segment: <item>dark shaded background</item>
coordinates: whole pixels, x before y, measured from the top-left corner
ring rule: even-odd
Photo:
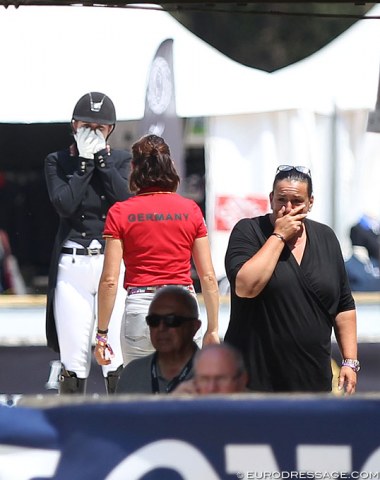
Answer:
[[[46,390],[45,385],[48,380],[50,372],[50,362],[54,360],[59,360],[59,355],[54,352],[45,346],[19,346],[17,347],[0,347],[0,394],[12,395],[15,394],[57,394],[57,390]],[[95,393],[106,394],[104,379],[100,367],[93,358],[89,379],[87,383],[87,394]]]
[[[227,4],[216,2],[205,5],[187,5],[185,1],[177,8],[165,6],[168,11],[187,28],[199,37],[232,59],[245,65],[271,72],[301,60],[318,50],[342,33],[373,7],[376,3],[353,2],[344,4],[331,1],[319,2],[269,2],[238,2]]]
[[[50,362],[58,359],[58,355],[46,347],[40,346],[30,347],[0,347],[0,394],[12,395],[17,394],[57,394],[57,390],[46,390],[45,385],[48,379],[50,371]],[[379,371],[380,343],[359,343],[359,357],[363,368],[358,375],[357,393],[380,392],[380,378]],[[105,394],[105,386],[100,367],[93,359],[90,375],[87,386],[87,393]],[[336,344],[333,344],[333,358],[340,365],[340,355]]]

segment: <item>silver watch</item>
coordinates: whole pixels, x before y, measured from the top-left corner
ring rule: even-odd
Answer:
[[[356,373],[360,371],[361,368],[359,360],[355,359],[343,359],[342,362],[342,366],[346,366],[351,368],[352,370],[356,372]]]

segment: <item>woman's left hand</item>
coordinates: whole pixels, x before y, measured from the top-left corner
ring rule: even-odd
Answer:
[[[98,364],[101,365],[109,365],[111,362],[111,357],[113,356],[113,352],[109,344],[104,345],[98,342],[95,346],[94,354]]]
[[[203,338],[202,345],[203,347],[207,345],[220,343],[220,339],[217,331],[207,332],[207,330]]]
[[[357,374],[350,367],[344,366],[342,366],[340,371],[338,383],[338,389],[341,390],[345,389],[345,393],[348,395],[351,395],[355,393],[357,380]]]

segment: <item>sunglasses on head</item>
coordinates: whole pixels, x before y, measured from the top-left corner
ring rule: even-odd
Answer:
[[[185,321],[196,320],[191,317],[186,317],[173,314],[163,315],[155,314],[151,314],[146,316],[146,321],[149,327],[153,328],[158,327],[162,320],[166,327],[172,328],[176,328],[182,325]]]
[[[311,173],[310,169],[304,166],[303,166],[281,165],[279,166],[278,166],[276,171],[276,175],[281,172],[286,172],[294,170],[298,172],[306,175],[310,177],[311,179]]]

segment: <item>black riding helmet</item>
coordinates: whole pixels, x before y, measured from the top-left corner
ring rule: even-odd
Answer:
[[[105,94],[98,92],[89,92],[80,98],[74,108],[72,119],[78,121],[102,124],[103,125],[114,125],[116,122],[116,114],[114,105],[111,99]]]

